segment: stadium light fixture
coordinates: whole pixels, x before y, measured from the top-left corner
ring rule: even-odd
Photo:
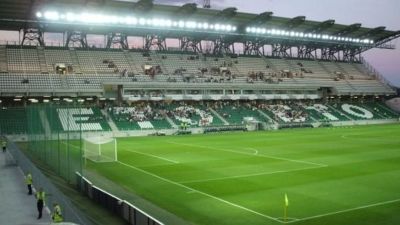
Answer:
[[[139,20],[139,24],[142,25],[142,26],[146,24],[146,20],[144,18],[140,18]]]
[[[59,20],[60,16],[59,16],[58,12],[54,11],[48,11],[44,13],[44,18],[50,20]]]
[[[155,18],[148,18],[142,17],[138,18],[131,15],[126,15],[122,16],[116,15],[110,15],[95,13],[86,12],[80,13],[67,12],[65,13],[60,13],[56,11],[48,11],[42,12],[38,11],[36,14],[36,17],[41,20],[56,21],[72,23],[87,24],[104,24],[136,26],[148,28],[149,27],[171,27],[183,29],[201,29],[213,31],[224,32],[233,32],[237,31],[237,27],[231,24],[218,23],[212,24],[206,23],[208,22],[194,21],[192,20],[188,21],[154,17]]]
[[[344,42],[358,43],[369,44],[374,44],[373,40],[366,39],[362,40],[350,37],[332,36],[327,34],[307,33],[291,31],[276,29],[268,29],[260,27],[246,27],[245,29],[246,33],[255,34],[260,35],[258,34],[263,34],[277,36],[283,36],[296,37],[312,39],[318,39],[335,41]]]

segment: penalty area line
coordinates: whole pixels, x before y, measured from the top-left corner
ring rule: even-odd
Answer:
[[[274,159],[283,160],[291,162],[293,162],[306,164],[317,165],[315,166],[325,167],[329,165],[317,163],[307,161],[292,159],[282,157],[270,156],[271,155],[258,154],[261,155],[265,157]],[[247,148],[250,149],[254,150],[258,152],[258,150],[254,148]]]
[[[158,156],[151,154],[140,152],[132,150],[124,149],[120,149],[122,150],[135,153],[143,155],[148,156],[159,159],[170,162],[176,164],[180,163],[179,162],[174,160],[169,159],[159,156]]]
[[[288,173],[292,172],[308,170],[322,168],[327,166],[317,166],[315,167],[310,167],[302,168],[287,170],[281,170],[269,172],[265,172],[249,174],[245,174],[241,175],[231,176],[216,178],[205,179],[191,180],[183,181],[179,181],[177,182],[183,184],[192,183],[196,183],[212,181],[224,180],[240,178],[254,177],[257,176],[269,175],[283,173]]]
[[[372,204],[361,206],[344,210],[337,211],[313,216],[302,218],[297,219],[294,221],[290,221],[286,223],[291,223],[301,221],[309,220],[323,217],[333,215],[349,212],[367,208],[389,204],[393,203],[400,202],[400,199],[396,199],[394,200],[386,201]]]
[[[323,167],[327,166],[329,165],[317,163],[306,161],[292,159],[281,157],[272,156],[259,153],[258,152],[258,150],[253,148],[248,148],[246,149],[251,149],[257,151],[258,154],[254,154],[252,153],[240,151],[233,150],[221,148],[206,146],[199,145],[193,144],[182,143],[171,141],[167,141],[167,143],[179,145],[195,147],[202,148],[217,150],[222,151],[229,152],[246,155],[251,155],[251,156],[268,158],[286,161],[298,163],[306,164]]]
[[[274,217],[266,215],[256,211],[249,209],[245,207],[228,201],[223,199],[204,192],[195,189],[184,185],[165,178],[159,176],[142,169],[136,167],[129,164],[124,163],[120,161],[116,161],[121,164],[128,167],[153,177],[157,178],[164,181],[175,185],[186,189],[193,192],[200,194],[219,201],[229,205],[243,210],[254,214],[260,216],[280,223],[284,223],[284,222]]]

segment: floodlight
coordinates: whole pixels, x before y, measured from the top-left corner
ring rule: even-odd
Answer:
[[[207,23],[203,23],[202,27],[203,25],[203,29],[208,29],[209,28],[209,24]]]
[[[312,38],[317,38],[317,36],[318,35],[314,34],[313,33]]]
[[[251,30],[252,33],[256,33],[256,28],[254,27],[252,27]]]
[[[165,24],[167,27],[171,27],[172,25],[172,21],[171,20],[167,20],[166,19]]]
[[[141,25],[145,25],[146,24],[146,20],[144,18],[140,18],[139,21],[140,26]]]
[[[182,28],[185,26],[185,22],[183,21],[179,21],[178,24],[179,27]]]
[[[219,30],[220,28],[220,24],[215,24],[214,28],[215,30]]]
[[[234,25],[232,28],[233,31],[236,31],[237,29],[236,25],[235,27]]]
[[[117,16],[112,16],[109,18],[109,22],[113,24],[115,24],[119,23],[120,20],[119,19]]]
[[[192,21],[187,21],[186,23],[186,27],[189,28],[196,28],[196,22]]]
[[[58,12],[54,11],[48,11],[44,13],[44,17],[49,20],[57,20],[59,19],[59,15]]]
[[[135,17],[131,17],[133,18],[130,18],[130,24],[135,25],[138,23],[137,19]]]
[[[375,42],[372,40],[370,40],[370,44],[373,44]]]
[[[256,28],[256,33],[261,33],[261,28]]]
[[[232,30],[232,26],[231,25],[227,25],[226,28],[227,31],[231,31]]]
[[[43,16],[41,12],[37,12],[36,15],[36,17],[41,18],[43,17],[41,16]]]
[[[76,17],[75,14],[74,14],[70,12],[69,11],[66,15],[66,20],[71,22],[75,21]]]
[[[262,34],[265,34],[266,33],[266,29],[264,27],[261,31]]]

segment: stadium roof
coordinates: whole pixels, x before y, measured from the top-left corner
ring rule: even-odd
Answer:
[[[23,28],[39,26],[40,23],[44,32],[64,32],[69,26],[61,26],[57,23],[46,23],[43,26],[43,21],[39,21],[35,13],[46,10],[53,10],[75,12],[81,12],[83,8],[88,11],[99,13],[119,15],[129,15],[144,16],[147,18],[160,17],[162,18],[199,20],[201,21],[227,23],[233,25],[240,35],[232,39],[239,42],[247,39],[245,31],[251,27],[256,31],[257,28],[278,29],[289,31],[298,32],[331,35],[343,36],[356,39],[368,39],[373,41],[375,47],[400,36],[400,31],[391,31],[387,30],[383,27],[369,28],[364,27],[359,23],[348,25],[336,24],[334,20],[329,20],[320,22],[316,21],[307,20],[305,16],[299,16],[292,18],[288,18],[273,16],[273,12],[265,12],[260,14],[256,14],[237,12],[237,8],[229,8],[222,10],[218,10],[198,8],[195,4],[187,4],[182,6],[158,5],[153,5],[151,0],[140,0],[138,3],[125,1],[107,0],[5,0],[1,0],[0,5],[0,30],[19,30]],[[132,34],[144,34],[130,29],[121,29],[117,26],[85,26],[94,34],[103,34],[111,32],[125,32],[129,35]],[[170,37],[178,37],[183,35],[179,33],[169,32]],[[207,36],[204,31],[202,36]]]

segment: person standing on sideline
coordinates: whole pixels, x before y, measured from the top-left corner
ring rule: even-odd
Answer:
[[[3,153],[5,153],[7,148],[7,142],[4,138],[4,140],[2,140],[2,149]]]
[[[52,220],[54,223],[58,223],[63,222],[63,218],[62,216],[61,207],[56,203],[53,204],[53,209]]]
[[[33,179],[32,181],[32,176],[30,172],[28,172],[26,176],[26,179],[25,179],[28,189],[28,195],[32,195],[32,183]]]
[[[37,205],[38,215],[37,219],[41,219],[42,217],[42,213],[44,205],[45,199],[45,191],[44,193],[43,188],[39,188],[39,191],[36,192]]]

